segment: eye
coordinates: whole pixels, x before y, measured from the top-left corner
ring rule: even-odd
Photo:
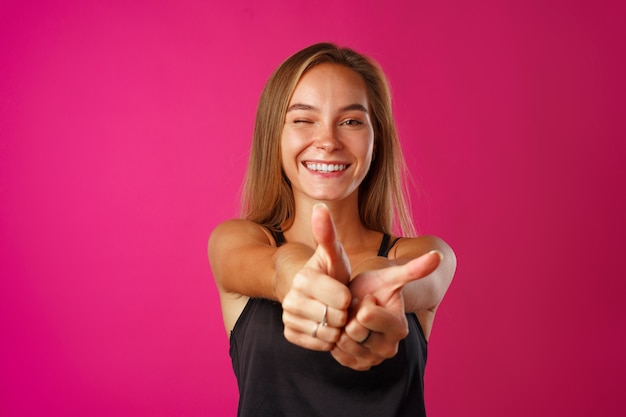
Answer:
[[[302,124],[313,123],[309,120],[305,119],[295,119],[294,118],[293,123],[298,124]]]
[[[354,119],[348,119],[342,122],[342,125],[351,126],[359,126],[363,124],[360,120]]]

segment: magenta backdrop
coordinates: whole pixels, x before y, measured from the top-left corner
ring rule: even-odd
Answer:
[[[272,69],[292,52],[316,41],[335,41],[376,57],[390,76],[399,127],[409,163],[420,191],[414,194],[414,213],[422,232],[440,235],[456,249],[459,260],[457,277],[439,313],[430,345],[426,395],[430,416],[623,416],[626,337],[624,250],[626,102],[624,45],[626,13],[622,2],[578,1],[412,1],[277,2],[129,1],[4,1],[0,5],[0,279],[0,416],[235,416],[237,395],[217,298],[206,256],[206,238],[217,223],[236,215],[237,199],[247,157],[257,99]]]

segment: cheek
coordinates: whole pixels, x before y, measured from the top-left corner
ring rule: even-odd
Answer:
[[[284,167],[287,158],[288,158],[291,153],[289,141],[285,140],[284,135],[282,139],[281,137],[280,147],[281,157],[281,163],[282,161]]]
[[[364,138],[363,138],[358,142],[357,147],[359,153],[365,158],[369,158],[371,159],[374,153],[375,148],[374,141],[372,136]]]
[[[283,135],[280,146],[281,152],[281,164],[284,171],[288,173],[293,171],[296,162],[298,151],[298,147],[296,141],[293,140],[293,138]]]
[[[373,160],[374,162],[375,156],[375,148],[373,140],[369,141],[367,141],[363,143],[361,151],[363,156],[364,162],[365,167],[366,165],[368,172],[371,167]]]
[[[281,152],[283,163],[289,163],[291,159],[291,161],[295,160],[300,152],[301,152],[305,149],[307,145],[306,138],[301,135],[291,132],[287,133],[283,132],[281,139]]]

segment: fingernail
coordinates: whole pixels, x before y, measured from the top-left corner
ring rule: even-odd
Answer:
[[[444,258],[444,256],[442,252],[438,250],[433,250],[427,253],[427,255],[429,255],[435,253],[439,256],[441,262]]]
[[[313,207],[314,211],[318,206],[323,207],[327,209],[327,207],[325,203],[320,202],[316,203]]]

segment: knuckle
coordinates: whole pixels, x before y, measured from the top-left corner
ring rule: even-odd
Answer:
[[[346,287],[339,293],[338,294],[338,304],[342,310],[343,310],[347,309],[350,305],[352,301],[352,295],[349,289]]]
[[[330,328],[330,333],[328,338],[330,343],[335,344],[339,341],[341,334],[340,330],[335,328]]]
[[[291,329],[287,327],[285,327],[284,331],[284,335],[285,339],[291,343],[293,343],[295,344],[297,340],[296,333]]]
[[[356,370],[359,364],[358,363],[353,357],[344,357],[346,358],[342,358],[342,359],[340,362],[343,366]]]
[[[407,337],[409,333],[408,326],[407,328],[406,326],[402,328],[399,333],[400,339],[403,339]]]
[[[283,322],[285,326],[285,328],[292,327],[294,322],[293,320],[293,316],[286,310],[283,310],[282,319]]]
[[[334,344],[329,342],[326,342],[322,344],[318,350],[323,351],[330,351],[334,348]]]
[[[353,368],[354,370],[361,371],[366,371],[370,369],[371,367],[376,365],[376,363],[360,362],[358,362]]]
[[[338,327],[342,327],[346,325],[348,317],[348,315],[347,311],[343,310],[339,310],[335,313],[336,317],[336,320]]]
[[[295,275],[293,280],[292,283],[292,287],[297,290],[302,291],[306,286],[308,280],[306,276],[304,275],[303,270]]]
[[[291,285],[294,289],[298,290],[302,290],[304,288],[304,284],[306,280],[306,278],[301,274],[303,273],[297,273],[295,277],[293,277],[293,282],[292,280]]]
[[[297,305],[297,303],[295,300],[295,295],[290,291],[285,297],[283,300],[282,304],[283,312],[283,320],[284,318],[284,312],[287,312],[294,311]]]
[[[398,345],[397,343],[392,345],[387,345],[383,348],[381,350],[380,355],[385,359],[393,358],[397,353],[398,351]]]
[[[366,307],[360,308],[357,314],[357,320],[362,323],[366,323],[370,322],[373,318],[373,314],[372,310]]]

